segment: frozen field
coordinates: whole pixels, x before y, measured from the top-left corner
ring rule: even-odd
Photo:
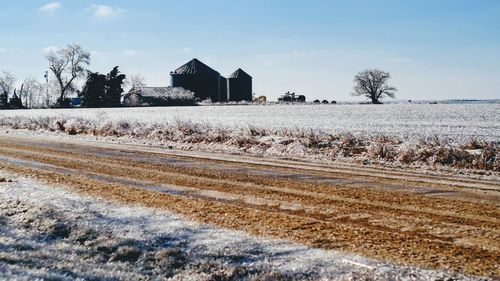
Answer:
[[[307,105],[241,106],[164,107],[99,109],[6,111],[0,112],[0,118],[17,116],[24,117],[81,117],[87,119],[109,119],[114,121],[125,120],[129,122],[154,123],[171,123],[179,120],[183,121],[187,120],[197,123],[206,123],[214,126],[243,127],[251,126],[269,129],[303,129],[333,133],[344,133],[395,136],[405,139],[436,136],[444,138],[449,138],[455,141],[466,141],[472,138],[490,141],[500,141],[500,104],[416,104],[412,105],[400,104],[392,105]]]
[[[281,157],[299,159],[305,158],[362,162],[366,164],[382,162],[391,165],[412,165],[416,167],[440,166],[449,168],[500,171],[500,104],[460,105],[421,105],[324,105],[233,106],[164,107],[52,110],[17,110],[0,112],[0,131],[6,133],[12,129],[29,134],[37,133],[75,136],[100,141],[116,141],[191,150],[257,155],[261,157]]]

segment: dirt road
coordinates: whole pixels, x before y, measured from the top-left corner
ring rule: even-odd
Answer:
[[[500,181],[427,174],[411,171],[337,163],[302,163],[291,161],[177,151],[165,149],[67,140],[57,140],[36,136],[10,136],[5,134],[0,136],[0,168],[66,186],[78,192],[121,201],[138,203],[151,207],[168,209],[198,221],[246,231],[256,235],[285,238],[315,247],[344,251],[395,262],[432,268],[445,268],[475,275],[500,276]]]

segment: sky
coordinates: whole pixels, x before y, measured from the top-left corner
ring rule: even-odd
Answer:
[[[169,86],[170,72],[195,57],[227,76],[240,67],[253,77],[254,92],[273,100],[288,91],[306,95],[308,100],[321,99],[344,101],[364,99],[352,96],[353,78],[357,72],[369,68],[380,68],[392,74],[391,85],[398,88],[397,98],[417,100],[434,99],[500,99],[500,1],[496,0],[299,0],[141,0],[103,1],[71,0],[50,1],[28,0],[0,0],[0,71],[11,71],[20,81],[30,76],[43,80],[43,75],[48,66],[45,56],[50,51],[71,44],[78,44],[91,53],[90,70],[106,73],[118,65],[124,74],[143,74],[148,86]]]

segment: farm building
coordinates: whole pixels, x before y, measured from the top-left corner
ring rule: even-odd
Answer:
[[[144,105],[153,104],[154,100],[158,98],[166,97],[168,94],[168,90],[167,92],[168,87],[143,87],[140,89],[134,89],[130,90],[127,94],[123,95],[123,105],[128,106],[139,106]]]
[[[170,73],[171,77],[171,87],[181,87],[195,93],[195,97],[201,100],[205,100],[209,98],[214,102],[237,101],[245,100],[252,101],[252,77],[240,69],[236,71],[227,79],[220,75],[221,74],[195,58]]]
[[[123,96],[122,104],[126,106],[144,106],[159,105],[157,106],[166,105],[189,105],[194,104],[194,93],[179,87],[176,88],[172,87],[143,87],[139,89],[131,89],[128,93]]]
[[[219,82],[220,88],[220,101],[228,101],[228,81],[225,77],[221,76],[220,77],[220,84]]]
[[[241,101],[245,100],[248,101],[252,101],[252,77],[240,68],[228,77],[228,89],[229,101]]]
[[[203,100],[210,98],[213,102],[221,101],[225,101],[225,98],[221,97],[221,91],[220,87],[221,79],[219,73],[195,58],[170,73],[171,77],[171,87],[181,87],[195,93],[196,98]]]

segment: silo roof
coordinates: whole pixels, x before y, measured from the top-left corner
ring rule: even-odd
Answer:
[[[252,78],[251,76],[240,68],[238,69],[229,76],[227,77],[230,78],[240,78],[245,77]]]
[[[218,74],[219,72],[216,71],[200,61],[195,58],[178,68],[171,73],[176,74],[197,74],[210,73],[214,73],[214,72]]]

